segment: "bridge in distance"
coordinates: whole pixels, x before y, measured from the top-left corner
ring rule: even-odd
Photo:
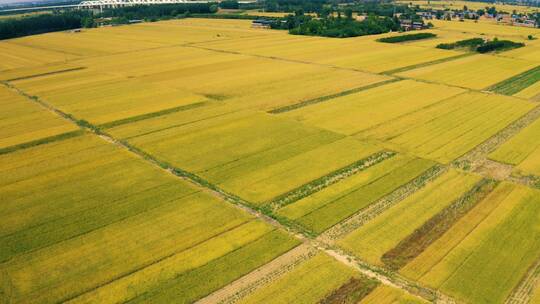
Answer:
[[[188,3],[198,3],[221,2],[221,0],[90,0],[86,1],[83,1],[78,4],[34,7],[27,7],[10,9],[0,10],[0,13],[4,12],[31,11],[58,9],[98,9],[100,10],[108,8],[116,8],[128,6],[141,5],[171,4]],[[242,4],[253,3],[257,0],[243,0],[238,2]]]

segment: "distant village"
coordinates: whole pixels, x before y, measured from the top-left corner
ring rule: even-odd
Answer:
[[[477,10],[469,10],[466,6],[461,10],[445,10],[447,11],[429,9],[421,10],[416,12],[420,20],[440,19],[445,20],[455,20],[464,21],[465,19],[476,20],[483,19],[492,20],[498,23],[516,26],[529,27],[533,28],[540,26],[537,16],[532,15],[522,14],[515,12],[510,13],[506,12],[498,12],[494,7]],[[409,30],[420,29],[426,26],[421,22],[415,22],[409,19],[401,19],[401,25],[404,29]],[[400,14],[396,14],[399,19]]]

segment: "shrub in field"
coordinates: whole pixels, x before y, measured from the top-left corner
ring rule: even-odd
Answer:
[[[525,46],[525,44],[523,43],[519,43],[507,40],[495,40],[487,42],[483,45],[478,47],[476,51],[480,53],[484,53],[496,51],[503,51],[518,48]]]
[[[482,45],[485,43],[484,39],[480,38],[470,38],[472,39],[467,39],[458,41],[453,43],[442,43],[436,46],[437,48],[441,49],[445,49],[449,50],[459,48],[468,48],[472,50],[476,49],[477,47]]]
[[[378,39],[377,41],[387,43],[398,43],[402,42],[418,40],[432,38],[436,37],[436,34],[430,33],[418,33],[414,34],[410,34],[398,36],[388,37]]]

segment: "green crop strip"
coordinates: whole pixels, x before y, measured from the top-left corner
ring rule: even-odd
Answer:
[[[86,67],[78,67],[74,68],[71,68],[62,70],[54,71],[43,73],[31,75],[20,77],[4,80],[7,81],[14,81],[30,79],[40,77],[46,76],[63,73],[81,70],[86,69]]]
[[[534,84],[540,80],[540,66],[538,66],[525,72],[505,80],[487,88],[486,90],[501,94],[508,95],[513,95]]]
[[[155,112],[149,113],[144,114],[123,119],[114,121],[99,125],[98,128],[105,129],[116,127],[122,125],[140,121],[156,117],[174,113],[196,108],[201,107],[207,104],[207,102],[200,102],[177,107]]]
[[[82,135],[85,132],[82,130],[73,131],[57,135],[36,140],[4,148],[0,149],[0,155],[1,155],[32,147],[46,144],[59,141],[70,138]]]
[[[268,208],[274,210],[295,202],[303,198],[321,190],[329,186],[338,182],[343,179],[355,174],[396,155],[396,153],[392,151],[383,151],[357,161],[347,166],[337,170],[325,176],[321,177],[280,196],[275,199],[271,202],[265,204],[264,208]]]

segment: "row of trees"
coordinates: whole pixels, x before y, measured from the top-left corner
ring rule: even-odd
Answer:
[[[38,15],[22,18],[16,18],[0,21],[0,39],[6,39],[49,32],[73,29],[82,27],[83,19],[91,18],[91,14],[87,12],[78,11],[76,12],[70,12],[55,14],[46,14]]]
[[[56,12],[48,14],[42,14],[20,18],[11,18],[0,21],[0,39],[7,39],[49,32],[96,26],[96,20],[103,18],[111,18],[111,24],[118,24],[127,23],[131,20],[136,19],[155,20],[164,19],[181,16],[187,16],[192,13],[195,14],[212,14],[218,11],[217,5],[210,3],[194,3],[192,4],[174,4],[143,6],[135,6],[106,10],[101,14],[94,14],[89,11],[76,11]]]

